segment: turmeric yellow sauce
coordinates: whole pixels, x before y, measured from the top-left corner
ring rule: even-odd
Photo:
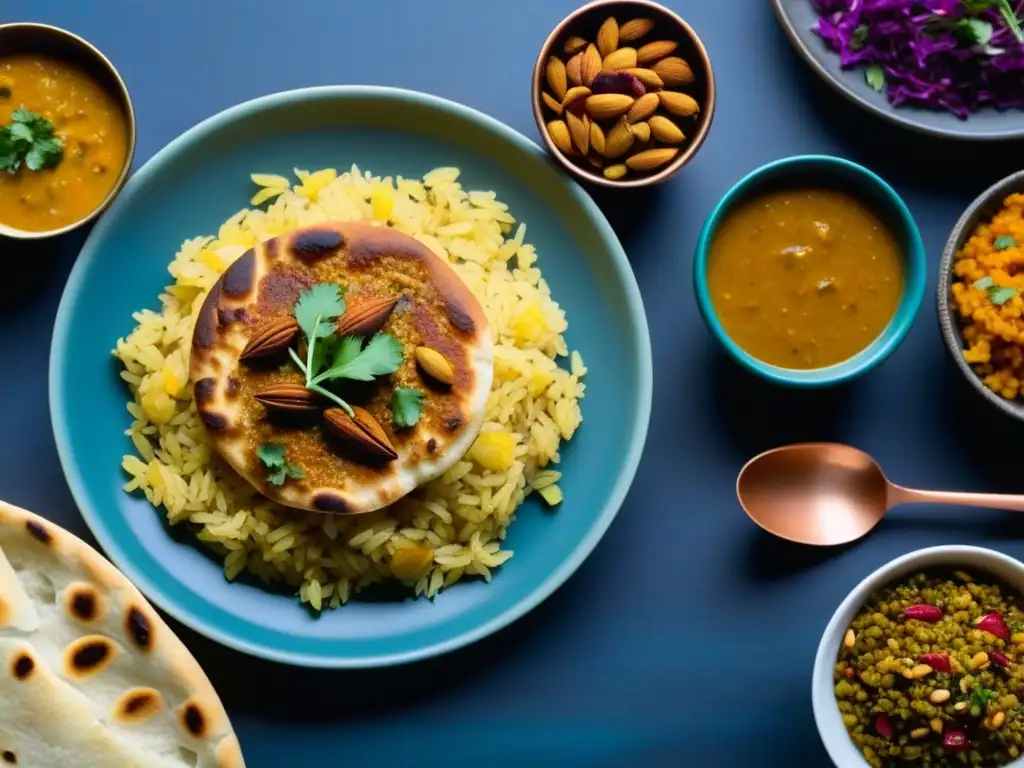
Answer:
[[[811,369],[829,366],[850,358],[876,339],[895,314],[904,286],[904,266],[900,249],[892,233],[865,204],[842,192],[825,189],[784,189],[765,194],[740,205],[725,218],[713,241],[708,256],[707,277],[711,300],[716,314],[729,337],[749,354],[769,364],[792,369]]]
[[[33,55],[0,56],[0,125],[8,125],[16,108],[23,108],[43,116],[54,124],[57,136],[64,141],[63,159],[54,167],[34,172],[23,165],[15,174],[0,172],[0,224],[24,231],[45,231],[70,225],[88,215],[104,200],[117,181],[126,159],[128,148],[128,125],[122,107],[100,84],[76,66],[56,59]]]

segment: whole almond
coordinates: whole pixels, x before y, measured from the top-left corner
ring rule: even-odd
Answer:
[[[637,122],[646,120],[657,110],[659,103],[659,96],[655,93],[649,93],[636,100],[629,109],[626,118],[629,123]]]
[[[341,337],[350,335],[370,336],[380,330],[389,318],[398,302],[398,297],[380,298],[360,300],[353,300],[337,323],[336,334]]]
[[[660,88],[664,86],[664,82],[653,70],[644,68],[638,68],[630,68],[624,71],[636,77],[647,89]]]
[[[397,458],[397,453],[383,428],[369,412],[359,406],[353,406],[353,417],[340,408],[331,408],[326,410],[323,415],[324,422],[330,432],[359,454],[389,461]]]
[[[574,152],[571,139],[567,125],[563,120],[554,120],[547,124],[548,133],[556,147],[564,154],[571,156]]]
[[[636,139],[642,143],[646,143],[650,140],[652,131],[650,125],[646,122],[641,121],[637,123],[628,125],[630,131]]]
[[[563,47],[565,54],[571,56],[583,50],[587,46],[587,42],[584,38],[577,36],[570,36],[566,41]]]
[[[581,154],[586,155],[589,150],[589,119],[587,115],[577,116],[574,112],[566,111],[565,117],[571,139],[574,146]]]
[[[657,141],[669,144],[677,144],[682,142],[684,138],[683,132],[668,118],[660,115],[654,115],[648,121],[650,132]]]
[[[619,44],[619,29],[617,21],[614,17],[610,17],[603,22],[598,30],[596,38],[596,42],[599,52],[602,57],[606,57],[618,48]]]
[[[582,84],[582,63],[584,55],[582,51],[572,56],[566,63],[566,72],[569,83],[578,86]]]
[[[695,81],[695,77],[691,67],[684,59],[674,56],[664,58],[652,65],[651,69],[663,82],[665,86],[671,88],[689,85]]]
[[[455,377],[455,369],[449,360],[441,353],[429,347],[420,346],[415,349],[415,359],[421,369],[434,380],[447,385],[454,383]]]
[[[602,65],[602,70],[617,71],[637,67],[637,50],[631,47],[624,47],[616,50],[611,53],[604,58]]]
[[[562,101],[561,107],[565,110],[569,110],[578,115],[582,112],[585,103],[585,99],[591,95],[591,89],[584,86],[574,86],[567,91]]]
[[[609,93],[593,95],[586,99],[585,106],[588,113],[596,120],[610,119],[621,115],[629,110],[635,101],[632,97],[622,94]]]
[[[554,112],[558,115],[562,115],[563,105],[556,100],[546,91],[542,91],[541,96],[542,100],[546,107]]]
[[[605,133],[597,122],[592,122],[590,126],[590,147],[600,155],[604,155],[605,151]]]
[[[660,167],[671,161],[678,153],[678,148],[658,148],[643,151],[633,155],[626,159],[626,163],[629,168],[636,171],[649,171]]]
[[[699,103],[689,95],[673,91],[660,91],[657,95],[663,108],[674,115],[684,117],[690,117],[699,113]]]
[[[560,101],[564,96],[567,89],[567,75],[565,66],[561,59],[552,55],[548,60],[545,71],[545,75],[548,86],[555,98]]]
[[[605,167],[602,174],[609,180],[617,180],[623,178],[629,170],[625,164],[616,164]]]
[[[659,60],[673,53],[677,47],[677,42],[662,40],[649,43],[641,47],[637,52],[637,65],[643,67]]]
[[[239,358],[242,362],[263,358],[282,353],[289,347],[299,333],[299,326],[295,318],[289,315],[274,318],[263,323],[256,328],[242,352]]]
[[[607,134],[605,138],[605,145],[604,156],[611,159],[620,157],[628,152],[634,141],[634,136],[631,132],[625,120],[619,120]]]
[[[588,87],[590,87],[594,79],[601,70],[602,66],[602,58],[597,48],[594,44],[589,44],[584,52],[581,67],[581,75],[582,83]]]
[[[318,397],[302,383],[279,382],[274,384],[267,385],[253,394],[254,398],[268,409],[277,411],[297,413],[314,411],[318,409]]]
[[[620,26],[618,35],[620,43],[625,42],[631,42],[643,37],[651,32],[654,26],[654,21],[648,18],[638,18],[628,21]]]

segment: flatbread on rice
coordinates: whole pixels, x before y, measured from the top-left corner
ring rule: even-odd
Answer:
[[[208,679],[187,649],[126,578],[93,549],[70,533],[25,510],[0,501],[0,766],[15,765],[19,768],[187,768],[243,768],[244,760],[226,713]]]
[[[417,240],[393,229],[354,222],[327,222],[264,241],[238,258],[211,289],[200,312],[193,337],[190,366],[196,404],[212,445],[242,477],[268,498],[293,508],[347,514],[367,512],[392,504],[418,486],[440,475],[467,453],[482,426],[493,374],[493,341],[482,307],[453,269]],[[251,340],[276,322],[289,321],[302,292],[325,282],[343,287],[348,311],[368,302],[392,303],[383,330],[404,344],[404,360],[394,374],[372,383],[347,383],[344,399],[367,410],[383,430],[395,454],[382,462],[369,461],[340,449],[316,410],[301,417],[271,413],[255,396],[276,385],[302,385],[303,376],[282,348],[271,361],[241,361]],[[411,428],[396,427],[390,407],[390,396],[396,387],[416,387],[426,399],[419,422]],[[269,443],[283,445],[302,475],[278,484],[270,483],[258,450]],[[412,351],[421,345],[442,353],[456,372],[451,385],[437,386],[419,370]]]

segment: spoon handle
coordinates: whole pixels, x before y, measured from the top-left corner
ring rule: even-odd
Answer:
[[[901,486],[892,485],[889,490],[888,506],[907,503],[929,503],[968,506],[1024,512],[1024,495],[935,491],[930,491],[906,488]]]

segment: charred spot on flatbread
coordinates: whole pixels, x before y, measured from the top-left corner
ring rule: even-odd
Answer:
[[[95,622],[105,616],[105,600],[95,587],[82,581],[71,584],[65,591],[64,596],[65,609],[72,618],[81,623],[88,624]]]
[[[29,678],[35,668],[35,662],[32,657],[24,653],[20,653],[14,659],[11,666],[13,676],[16,680],[23,681]]]
[[[50,545],[52,538],[49,532],[42,524],[32,520],[26,522],[26,528],[33,538],[46,545]]]
[[[159,692],[152,688],[133,688],[124,694],[115,705],[113,715],[115,720],[128,723],[140,723],[153,717],[160,709],[162,705],[162,698]]]
[[[109,638],[99,635],[88,635],[80,638],[68,645],[64,653],[63,662],[64,672],[67,677],[74,679],[82,679],[96,674],[104,669],[112,663],[118,654],[117,646]]]
[[[18,765],[18,759],[16,755],[13,751],[9,750],[5,750],[0,754],[0,758],[6,763],[12,765]]]
[[[180,708],[180,716],[182,727],[191,735],[196,738],[201,738],[206,732],[208,726],[207,719],[198,703],[194,701],[188,701]]]
[[[244,320],[219,326],[197,324],[189,367],[197,410],[218,453],[262,494],[287,506],[336,514],[357,514],[391,504],[421,484],[442,474],[468,451],[482,423],[493,374],[493,341],[482,307],[452,267],[415,239],[393,229],[361,223],[321,223],[260,243],[233,265],[211,290],[200,313],[244,312]],[[328,396],[310,386],[305,370],[311,358],[318,372],[332,367],[345,336],[360,339],[357,355],[380,333],[392,338],[392,362],[363,378],[340,375],[318,384],[330,390]],[[299,320],[296,306],[318,292],[327,297],[326,335],[306,338],[318,314]],[[441,378],[415,362],[425,350],[445,361]]]
[[[127,635],[131,638],[136,647],[144,651],[149,651],[152,647],[152,628],[149,619],[136,607],[132,607],[128,612],[125,623]]]

